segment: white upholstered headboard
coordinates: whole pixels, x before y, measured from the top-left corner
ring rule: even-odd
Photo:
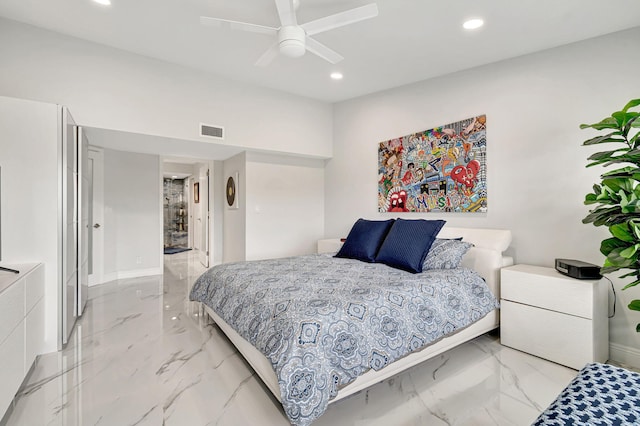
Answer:
[[[463,259],[462,265],[475,270],[483,276],[496,298],[500,299],[500,289],[499,285],[500,273],[501,267],[513,265],[513,259],[502,254],[510,245],[512,238],[511,230],[495,229],[465,228],[449,227],[445,225],[437,236],[440,238],[457,238],[462,237],[463,241],[469,242],[475,245],[467,253]]]

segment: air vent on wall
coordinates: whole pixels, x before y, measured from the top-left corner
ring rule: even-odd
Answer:
[[[213,138],[222,140],[224,137],[224,128],[220,126],[209,125],[200,123],[200,136],[205,137]]]

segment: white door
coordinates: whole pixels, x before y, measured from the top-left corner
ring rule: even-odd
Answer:
[[[193,190],[194,178],[190,177],[190,178],[185,179],[185,196],[188,203],[187,213],[188,215],[188,221],[187,225],[188,235],[188,248],[195,248],[194,232],[195,230],[195,222],[194,211],[195,207],[193,194]]]
[[[104,281],[103,277],[104,271],[104,206],[103,202],[104,194],[104,155],[102,149],[94,147],[89,147],[88,161],[92,184],[89,190],[89,240],[88,244],[89,256],[89,286],[100,284]]]
[[[209,194],[209,183],[210,173],[209,168],[200,168],[199,188],[200,192],[199,198],[200,204],[200,213],[201,225],[199,231],[200,248],[199,251],[199,259],[202,265],[208,268],[209,266],[209,225],[210,217]]]
[[[202,219],[202,213],[200,195],[201,194],[200,187],[200,182],[199,175],[197,175],[192,179],[191,188],[193,191],[193,196],[191,197],[193,201],[193,248],[196,250],[201,250],[202,246],[201,241],[202,231],[201,231],[203,222]]]
[[[76,150],[77,150],[78,174],[78,189],[77,236],[78,252],[77,256],[78,266],[78,280],[76,304],[77,316],[81,316],[88,299],[89,271],[89,264],[90,218],[90,209],[89,205],[90,199],[91,177],[91,173],[88,155],[88,140],[82,127],[77,127]]]
[[[61,111],[62,131],[62,220],[63,224],[62,233],[62,272],[63,282],[61,300],[62,330],[62,346],[66,345],[75,325],[78,309],[78,284],[79,280],[78,271],[78,231],[78,182],[77,178],[78,170],[78,161],[76,146],[77,133],[75,123],[71,115],[66,108],[62,107]]]

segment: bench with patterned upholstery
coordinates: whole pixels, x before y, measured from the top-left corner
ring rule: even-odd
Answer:
[[[622,368],[600,363],[592,363],[586,365],[544,412],[539,416],[533,425],[560,425],[564,426],[573,425],[640,425],[640,374]]]

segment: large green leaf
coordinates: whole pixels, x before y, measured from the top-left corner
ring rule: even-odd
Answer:
[[[598,195],[592,193],[585,195],[585,199],[584,204],[587,205],[598,203]]]
[[[610,129],[614,129],[619,130],[618,124],[615,118],[611,117],[608,117],[597,123],[591,124],[581,124],[580,127],[581,129],[592,128],[597,130]]]
[[[632,271],[622,275],[617,278],[623,279],[621,278],[626,278],[632,276],[638,278],[639,271],[637,270],[632,270]]]
[[[633,258],[626,258],[620,255],[621,249],[615,249],[610,252],[605,261],[601,269],[602,273],[608,273],[616,271],[621,269],[625,269],[633,266],[637,261]]]
[[[629,227],[628,223],[621,223],[611,226],[609,229],[612,235],[617,238],[623,241],[628,242],[635,242],[635,236]]]
[[[608,133],[610,134],[595,137],[587,140],[583,142],[584,147],[585,146],[598,144],[605,143],[624,143],[628,142],[622,137],[614,138],[616,132]]]
[[[618,128],[621,129],[625,128],[630,120],[637,118],[638,114],[639,113],[621,111],[617,111],[612,114],[612,116],[616,121],[618,124]]]
[[[603,240],[601,243],[600,251],[603,255],[607,256],[615,249],[622,249],[627,248],[629,244],[614,237]]]
[[[602,185],[610,189],[612,192],[619,193],[621,190],[628,193],[633,191],[634,187],[634,182],[628,178],[623,178],[616,177],[612,178],[606,178],[602,180]]]
[[[629,156],[626,155],[622,156],[616,157],[608,161],[600,161],[588,164],[587,167],[594,166],[594,165],[603,164],[604,166],[608,166],[614,164],[618,164],[627,162],[637,164],[635,163],[640,163],[640,155],[634,156]]]
[[[594,218],[590,221],[586,221],[587,218],[583,219],[583,223],[592,223],[596,226],[605,226],[609,227],[616,224],[623,223],[628,220],[630,214],[619,213],[617,214],[610,214],[608,215],[600,214],[600,216]]]
[[[634,99],[630,101],[629,101],[622,110],[623,112],[627,112],[629,109],[634,107],[640,105],[640,99]]]
[[[634,123],[640,123],[640,120],[638,120],[638,117],[640,117],[640,113],[627,113],[627,114],[631,115],[626,117],[627,121],[623,129],[622,130],[622,135],[626,140],[630,131],[632,127],[639,127]]]
[[[628,308],[631,310],[640,311],[640,300],[633,300],[629,303]]]
[[[637,252],[640,247],[640,244],[635,244],[625,249],[620,252],[620,256],[621,256],[628,259],[633,259]],[[635,259],[637,259],[637,256],[635,256]]]
[[[597,208],[593,210],[583,219],[583,223],[594,223],[594,225],[599,226],[605,223],[609,220],[617,215],[621,215],[621,208],[618,206],[612,206],[614,207],[601,208]]]
[[[627,214],[628,213],[636,213],[640,214],[640,200],[636,200],[627,204],[621,208],[623,213]]]
[[[627,153],[632,149],[630,148],[626,147],[624,148],[620,148],[615,150],[607,151],[597,152],[589,156],[587,159],[591,161],[597,161],[605,159],[609,159],[619,152],[627,152]]]
[[[607,177],[629,177],[636,173],[640,173],[640,167],[626,166],[621,168],[610,171],[602,174],[601,176],[602,178]]]
[[[621,201],[621,209],[622,213],[629,214],[636,213],[640,213],[640,201],[636,196],[635,194],[631,194],[632,198],[627,200],[623,204]]]
[[[632,219],[629,223],[631,231],[633,232],[635,236],[637,241],[640,241],[640,226],[634,221]]]
[[[624,290],[625,290],[631,287],[638,286],[636,285],[640,284],[640,280],[636,280],[626,285],[621,289]]]

